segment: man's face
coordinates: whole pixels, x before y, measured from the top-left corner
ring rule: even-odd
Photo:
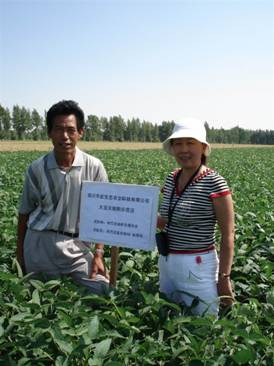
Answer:
[[[76,151],[75,150],[75,147],[78,141],[83,135],[83,129],[77,130],[77,120],[74,114],[69,115],[60,115],[55,117],[52,129],[49,135],[53,143],[55,152],[60,153],[64,153],[64,154]]]

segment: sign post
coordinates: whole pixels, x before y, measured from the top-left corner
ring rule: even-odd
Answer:
[[[112,246],[111,251],[111,285],[115,286],[117,274],[118,255],[119,251],[117,247],[125,247],[135,249],[150,250],[154,250],[156,244],[155,237],[157,221],[158,200],[159,194],[159,187],[153,186],[126,184],[108,183],[104,183],[84,181],[81,196],[80,220],[79,235],[80,239],[84,241],[90,241],[103,243]]]
[[[111,258],[110,277],[110,284],[112,287],[116,287],[117,275],[118,270],[119,254],[119,247],[113,246],[111,248]]]

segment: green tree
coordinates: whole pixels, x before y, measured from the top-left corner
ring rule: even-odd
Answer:
[[[31,119],[30,117],[31,125],[30,127],[32,132],[31,135],[34,140],[38,140],[41,139],[41,136],[43,128],[43,119],[40,115],[36,109],[33,109],[31,113]]]
[[[114,116],[110,118],[110,126],[112,138],[112,141],[120,141],[120,142],[124,141],[125,138],[124,138],[126,127],[126,125],[122,117],[120,115],[118,116]]]
[[[131,121],[129,120],[127,120],[125,128],[125,131],[124,136],[126,141],[132,141],[131,128]]]
[[[31,123],[30,112],[24,107],[20,108],[17,104],[13,108],[12,117],[13,127],[16,132],[18,139],[21,140],[25,138],[30,131],[31,127]]]
[[[172,121],[163,121],[161,125],[159,127],[159,138],[161,142],[165,140],[166,138],[172,134],[172,131],[174,126],[174,122]]]
[[[234,127],[230,130],[232,143],[239,144],[240,142],[240,131],[239,126],[235,126],[237,127]]]
[[[85,139],[91,141],[101,141],[102,139],[103,134],[101,120],[95,115],[89,115],[86,122],[85,135]]]
[[[152,133],[152,142],[158,142],[159,140],[159,128],[157,124],[155,124],[154,126],[153,124],[151,135]]]
[[[133,117],[131,126],[132,128],[132,134],[133,140],[131,141],[139,141],[140,135],[141,123],[139,119],[140,118],[134,118]]]
[[[10,113],[8,108],[5,108],[0,105],[0,138],[3,139],[8,139],[10,138],[11,128],[11,118]]]
[[[106,119],[104,120],[103,135],[103,140],[106,141],[112,141],[112,134],[110,122]]]
[[[17,138],[22,139],[22,135],[24,131],[24,126],[22,126],[21,115],[21,111],[19,106],[17,105],[16,104],[13,108],[12,115],[12,121],[13,127],[17,135]]]
[[[153,127],[152,123],[144,121],[143,121],[142,125],[143,135],[143,141],[150,142],[152,141],[152,127]]]
[[[141,124],[139,119],[138,118],[134,118],[132,119],[127,121],[126,125],[125,126],[125,139],[128,141],[139,141],[140,136]]]
[[[152,142],[154,137],[153,134],[154,126],[151,122],[145,121],[143,121],[141,125],[141,130],[140,141],[147,142]]]

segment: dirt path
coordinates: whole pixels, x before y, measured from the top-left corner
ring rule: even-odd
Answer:
[[[162,147],[161,143],[133,142],[101,142],[79,141],[79,147],[84,150],[88,151],[95,150],[130,150],[153,149],[159,149]],[[0,140],[0,151],[4,152],[5,151],[49,151],[52,147],[51,141],[18,141],[16,140],[12,141]],[[226,144],[212,144],[212,148],[232,148],[257,147],[255,148],[264,147],[273,147],[273,145],[248,145]]]

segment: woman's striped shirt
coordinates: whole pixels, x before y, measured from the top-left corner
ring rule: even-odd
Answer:
[[[178,200],[172,215],[171,221],[168,228],[169,248],[173,250],[185,250],[206,249],[215,243],[215,238],[216,218],[212,199],[226,195],[231,194],[225,179],[212,169],[207,168],[204,172],[194,179],[181,196],[177,190],[177,186],[171,204],[172,209]],[[168,175],[163,190],[163,200],[160,209],[161,216],[167,219],[171,196],[174,188],[176,176],[181,170],[177,170]]]

